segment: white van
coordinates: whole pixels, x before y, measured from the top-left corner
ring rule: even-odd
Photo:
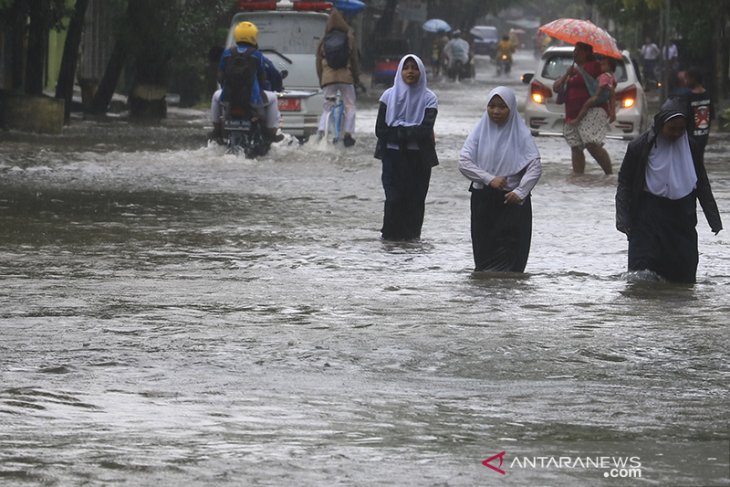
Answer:
[[[278,102],[282,117],[281,130],[294,136],[303,142],[317,132],[319,118],[321,114],[324,100],[316,69],[316,49],[324,33],[328,16],[326,12],[332,5],[326,2],[316,2],[298,1],[293,2],[258,1],[258,2],[240,2],[241,10],[232,17],[226,47],[232,47],[235,43],[233,35],[236,25],[243,21],[250,21],[258,27],[258,48],[272,61],[279,71],[288,73],[284,80],[285,92],[279,94]]]

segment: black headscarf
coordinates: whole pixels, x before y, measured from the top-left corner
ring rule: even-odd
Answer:
[[[667,100],[654,118],[654,142],[649,153],[645,179],[646,188],[653,194],[674,200],[682,198],[691,192],[696,187],[697,177],[689,141],[686,131],[678,138],[671,140],[660,136],[663,126],[670,120],[679,116],[687,120],[687,114],[683,105],[673,100]]]
[[[661,132],[662,127],[669,119],[674,118],[678,115],[684,117],[686,121],[689,117],[686,106],[676,99],[669,99],[664,102],[659,111],[654,117],[654,126],[657,133]]]

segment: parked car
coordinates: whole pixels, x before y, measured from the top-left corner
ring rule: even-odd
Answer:
[[[281,130],[297,137],[300,141],[304,141],[317,132],[319,118],[321,114],[324,100],[316,70],[316,51],[321,38],[323,37],[328,16],[326,12],[332,5],[327,2],[319,2],[298,1],[296,2],[240,2],[240,11],[232,17],[227,39],[226,46],[235,45],[233,34],[236,25],[242,21],[251,21],[258,27],[258,47],[276,66],[280,71],[288,71],[284,83],[286,90],[279,94],[278,102],[282,117]]]
[[[546,49],[538,63],[536,73],[525,73],[522,78],[523,82],[531,84],[525,105],[524,118],[533,135],[562,135],[565,115],[563,106],[556,103],[557,96],[552,90],[552,85],[573,63],[573,46],[557,46]],[[614,74],[617,80],[616,95],[616,120],[611,126],[607,136],[612,138],[633,139],[646,130],[649,121],[646,97],[628,51],[623,51],[623,60],[618,60]]]
[[[492,26],[479,25],[473,27],[469,32],[473,37],[473,48],[474,54],[481,55],[488,55],[494,58],[496,51],[496,47],[499,40],[498,31],[496,27]]]

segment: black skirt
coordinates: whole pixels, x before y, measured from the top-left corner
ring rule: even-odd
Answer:
[[[412,150],[401,151],[388,149],[383,153],[382,164],[382,181],[385,197],[383,223],[381,231],[383,240],[414,240],[420,238],[425,212],[425,201],[429,188],[431,173],[431,165],[425,162],[420,151]]]
[[[526,266],[531,245],[532,219],[531,199],[529,195],[524,199],[522,205],[505,204],[504,197],[507,192],[489,187],[481,189],[470,188],[471,193],[471,233],[474,259],[475,271],[523,272]]]
[[[632,222],[628,253],[628,267],[630,271],[650,270],[671,281],[690,283],[695,283],[698,260],[696,197],[694,192],[683,198],[676,200],[656,196],[647,192],[643,192],[639,201],[636,216],[636,221]]]

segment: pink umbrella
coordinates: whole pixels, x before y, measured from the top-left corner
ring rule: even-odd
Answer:
[[[622,60],[622,56],[613,37],[604,30],[587,20],[563,18],[548,23],[540,27],[539,31],[543,32],[551,37],[573,44],[580,42],[591,45],[595,53],[601,54]]]

